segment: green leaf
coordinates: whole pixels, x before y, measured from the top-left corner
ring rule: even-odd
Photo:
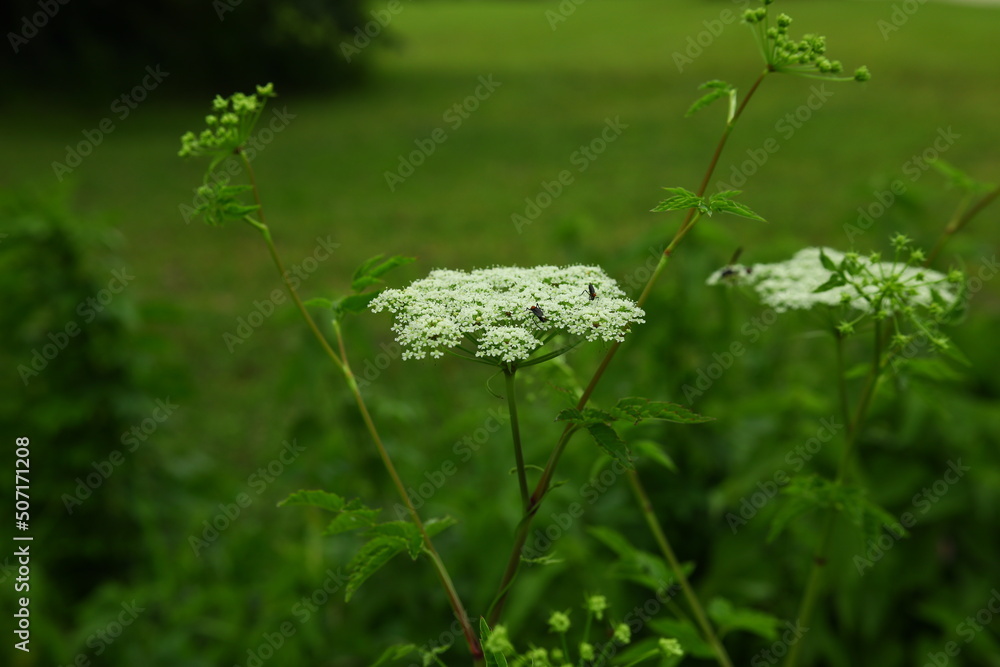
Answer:
[[[349,601],[353,595],[365,581],[398,554],[407,549],[408,545],[407,539],[389,534],[375,537],[369,541],[356,553],[347,566],[349,572],[345,592],[345,601]]]
[[[976,180],[965,172],[946,161],[940,158],[930,160],[930,164],[946,178],[950,184],[966,192],[973,193],[988,190],[993,187],[991,184]]]
[[[366,507],[359,498],[348,501],[336,494],[318,490],[301,490],[292,494],[287,498],[279,503],[279,506],[292,505],[306,505],[337,513],[337,515],[326,528],[325,533],[330,535],[375,526],[380,510]]]
[[[384,253],[366,260],[355,272],[352,278],[352,290],[358,294],[369,286],[382,282],[380,278],[393,268],[413,262],[414,258],[399,256],[393,256],[383,261]]]
[[[484,656],[487,667],[507,667],[506,657],[500,652],[486,650],[487,643],[493,633],[484,617],[480,617],[480,643],[484,650]]]
[[[654,212],[659,212],[675,210],[686,210],[692,208],[704,209],[704,203],[702,199],[693,193],[683,188],[675,187],[677,188],[663,188],[672,196],[662,201],[651,210]]]
[[[688,424],[714,421],[715,418],[705,417],[676,404],[664,402],[652,402],[647,399],[639,397],[627,397],[619,400],[615,407],[610,411],[614,416],[616,420],[630,420],[637,424],[644,419],[653,419]]]
[[[941,359],[936,357],[931,357],[927,358],[919,358],[903,359],[904,367],[907,373],[914,376],[934,382],[955,381],[963,379],[963,375],[955,370],[947,363]]]
[[[358,313],[366,311],[371,301],[381,293],[381,289],[363,294],[356,294],[347,296],[342,298],[333,305],[339,319],[348,313]]]
[[[634,466],[630,458],[628,447],[624,441],[620,438],[615,430],[605,423],[591,423],[586,426],[588,431],[594,439],[597,444],[607,453],[616,459],[629,470],[634,470]]]
[[[734,630],[744,630],[757,635],[771,642],[777,638],[777,630],[780,623],[779,619],[763,612],[744,608],[736,608],[726,599],[718,597],[711,600],[706,611],[710,618],[717,624],[720,635],[724,635]]]
[[[672,472],[677,473],[679,471],[675,463],[669,455],[665,453],[658,443],[650,440],[640,440],[633,443],[632,447],[641,453]]]
[[[633,582],[657,593],[664,593],[674,582],[673,573],[664,560],[658,556],[635,548],[619,533],[609,528],[597,526],[586,529],[589,533],[618,555],[619,559],[610,571],[613,576]],[[681,570],[689,574],[693,568],[692,564],[684,563]]]
[[[827,256],[822,248],[820,250],[820,259],[822,266],[826,269],[831,272],[835,272],[838,270],[836,264]]]
[[[303,304],[308,307],[316,307],[329,310],[334,308],[335,304],[332,300],[326,298],[318,297],[304,301]]]
[[[413,644],[405,644],[391,646],[384,651],[376,662],[372,663],[369,667],[378,667],[385,663],[402,659],[408,655],[419,650],[417,646]]]
[[[743,204],[734,200],[733,196],[740,193],[740,191],[724,191],[710,197],[707,203],[709,210],[728,213],[755,220],[762,222],[767,222],[764,218],[753,212],[750,208]]]
[[[831,275],[830,278],[824,283],[818,287],[812,292],[816,293],[820,293],[845,285],[846,283],[843,277],[840,274],[836,273]]]
[[[716,100],[722,98],[735,95],[735,88],[729,84],[720,80],[713,80],[704,83],[699,86],[699,90],[708,90],[710,91],[695,101],[687,111],[684,117],[689,117],[698,111],[706,107]]]

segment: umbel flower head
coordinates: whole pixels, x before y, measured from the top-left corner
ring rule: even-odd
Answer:
[[[924,257],[919,250],[911,250],[909,262],[883,262],[878,255],[862,256],[855,253],[842,253],[831,248],[804,248],[785,262],[748,266],[730,265],[713,273],[706,282],[710,285],[725,284],[747,286],[755,292],[762,303],[780,313],[790,310],[811,308],[817,305],[837,306],[846,305],[864,314],[885,316],[916,308],[932,310],[949,309],[957,305],[962,291],[961,275],[948,275],[911,264]],[[910,242],[903,236],[893,240],[900,252]]]
[[[373,313],[388,309],[395,317],[393,330],[404,349],[403,358],[441,357],[448,349],[455,348],[460,356],[481,358],[497,364],[528,361],[532,354],[560,333],[587,340],[622,341],[631,324],[643,322],[644,312],[628,299],[617,285],[600,267],[575,265],[566,267],[542,266],[529,268],[495,267],[468,272],[440,269],[402,289],[388,289],[370,302]]]

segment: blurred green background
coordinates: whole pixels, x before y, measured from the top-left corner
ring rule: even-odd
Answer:
[[[345,291],[355,266],[378,252],[419,258],[389,278],[397,287],[438,267],[596,263],[633,290],[681,219],[649,212],[667,186],[697,187],[723,124],[723,106],[683,118],[701,82],[719,77],[745,90],[762,68],[747,27],[721,20],[746,5],[719,1],[590,0],[576,3],[496,2],[405,2],[352,64],[284,52],[282,67],[264,58],[228,59],[233,85],[180,66],[121,119],[112,102],[141,80],[157,52],[130,45],[103,86],[82,79],[9,83],[0,126],[2,221],[4,433],[32,437],[32,652],[4,648],[7,664],[196,665],[246,665],[287,621],[294,630],[272,657],[273,664],[349,667],[368,664],[391,642],[437,642],[450,624],[450,610],[427,565],[398,559],[368,582],[350,603],[321,589],[360,544],[349,537],[323,538],[323,515],[275,504],[299,488],[322,488],[391,509],[397,500],[346,390],[287,302],[231,352],[225,340],[281,283],[258,236],[248,228],[216,229],[184,218],[204,166],[176,158],[181,133],[200,129],[211,98],[273,79],[290,120],[253,161],[267,218],[286,264],[307,269],[302,295],[331,297]],[[793,33],[820,32],[847,69],[868,64],[872,82],[832,84],[776,75],[766,80],[731,138],[714,180],[727,180],[773,136],[780,147],[738,187],[766,224],[730,217],[706,218],[684,242],[647,308],[647,321],[621,350],[595,397],[604,403],[629,394],[685,403],[718,420],[698,427],[651,427],[640,434],[661,443],[680,468],[676,475],[643,460],[639,466],[679,558],[696,564],[692,582],[705,602],[717,596],[792,620],[821,522],[808,516],[772,543],[765,542],[774,500],[734,535],[725,518],[779,471],[792,472],[785,457],[837,412],[832,343],[809,319],[790,316],[760,328],[761,306],[703,282],[741,246],[747,263],[781,260],[805,245],[884,250],[892,233],[904,232],[929,249],[961,197],[936,171],[912,168],[941,132],[958,135],[941,156],[981,180],[997,183],[997,8],[927,3],[781,1],[775,9],[794,16]],[[838,524],[827,598],[808,635],[807,665],[922,665],[952,640],[963,648],[951,665],[1000,665],[996,621],[965,643],[956,626],[985,606],[999,585],[997,513],[1000,490],[997,328],[1000,322],[1000,286],[987,279],[953,338],[974,363],[938,379],[897,377],[878,396],[858,451],[858,474],[872,498],[894,515],[917,511],[919,523],[861,577],[851,559],[869,548],[850,524]],[[461,521],[436,541],[471,614],[483,614],[496,589],[519,515],[508,440],[501,428],[465,463],[453,445],[488,424],[501,404],[487,388],[490,371],[451,360],[402,362],[395,353],[386,315],[348,321],[349,354],[355,371],[371,380],[364,392],[405,482],[415,487],[450,459],[460,470],[427,500],[424,516],[450,514]],[[523,570],[505,613],[516,644],[552,643],[544,623],[551,609],[579,608],[582,590],[607,594],[619,619],[650,593],[607,576],[614,557],[585,528],[613,526],[643,550],[656,551],[626,486],[619,479],[553,545],[562,564]],[[524,372],[526,456],[542,465],[559,432],[561,368]],[[583,494],[597,451],[581,438],[571,444],[535,527],[543,530]],[[996,260],[998,209],[992,208],[947,246],[936,267],[963,266],[973,275]],[[26,385],[16,371],[68,321],[81,322],[83,333]],[[245,23],[191,40],[200,51],[226,53],[230,43],[271,48]],[[385,176],[439,127],[447,137],[404,182],[390,189]],[[115,126],[61,183],[52,167],[106,118]],[[737,341],[747,349],[703,395],[689,401],[683,392]],[[77,308],[123,269],[134,278],[91,323]],[[959,460],[972,469],[923,514],[914,498]],[[71,514],[63,500],[118,449],[124,460]],[[574,181],[526,227],[511,222],[565,169]],[[906,188],[870,228],[851,240],[848,229],[898,179]],[[725,640],[736,665],[750,663],[771,641],[736,632]],[[242,493],[251,501],[207,547],[191,545]],[[577,151],[599,136],[609,119],[625,128],[582,172]],[[499,84],[458,127],[448,110],[475,93],[481,77]],[[338,24],[344,41],[387,5],[372,1]],[[811,459],[805,470],[833,474],[840,456],[838,440]],[[585,382],[604,351],[593,345],[567,360]],[[817,86],[832,94],[790,133],[786,117],[818,99]],[[14,609],[13,571],[7,558],[1,575],[4,609]],[[305,264],[320,243],[339,244],[328,261]],[[124,437],[143,422],[156,428],[134,446]],[[130,620],[115,641],[102,640],[119,618]],[[275,466],[287,441],[304,450]],[[467,665],[461,642],[443,659]],[[177,405],[161,422],[156,401]]]

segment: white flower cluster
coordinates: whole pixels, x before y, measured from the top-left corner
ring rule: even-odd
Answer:
[[[530,268],[499,267],[470,271],[438,270],[402,289],[387,289],[370,303],[373,313],[388,309],[395,317],[393,330],[404,349],[403,358],[441,357],[447,348],[459,347],[478,356],[508,363],[525,360],[558,331],[589,340],[622,341],[631,324],[643,322],[643,313],[600,267],[575,265],[566,267],[542,266]]]
[[[811,308],[815,305],[835,306],[845,304],[866,313],[882,310],[890,313],[894,311],[893,302],[874,303],[887,284],[896,286],[892,293],[896,301],[911,306],[929,307],[933,302],[935,293],[947,305],[952,305],[958,296],[959,286],[942,273],[928,269],[908,266],[903,263],[875,261],[867,257],[854,255],[857,267],[849,283],[821,292],[814,291],[831,279],[832,272],[823,266],[820,257],[821,252],[838,267],[846,255],[833,249],[812,247],[801,250],[790,259],[783,262],[750,266],[732,265],[714,272],[707,281],[708,285],[726,284],[748,286],[756,292],[762,303],[780,313],[790,310]]]

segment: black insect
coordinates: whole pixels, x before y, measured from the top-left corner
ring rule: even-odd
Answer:
[[[734,253],[726,268],[722,270],[720,277],[724,279],[737,275],[740,271],[734,265],[736,264],[743,250],[743,247],[738,247]],[[750,267],[745,267],[745,273],[750,274],[752,270]]]
[[[588,289],[587,289],[589,296],[589,300],[592,301],[597,298],[597,293],[595,288],[593,284],[588,284]]]
[[[540,322],[547,322],[548,318],[545,316],[543,311],[537,305],[527,308],[537,317]]]

